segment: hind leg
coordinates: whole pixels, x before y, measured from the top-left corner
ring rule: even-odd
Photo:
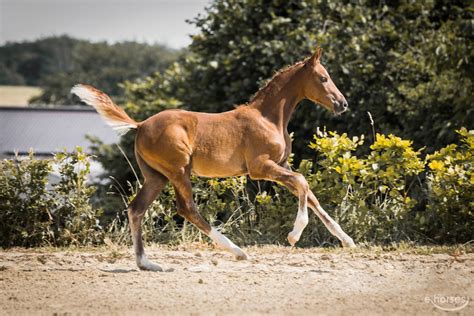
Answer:
[[[137,265],[141,270],[162,271],[160,266],[149,261],[145,255],[142,237],[141,223],[147,209],[164,187],[168,181],[166,177],[151,168],[137,155],[137,160],[145,180],[142,187],[130,204],[127,211],[128,215],[134,249]]]
[[[183,173],[173,178],[172,182],[175,190],[177,201],[178,214],[182,216],[197,227],[208,236],[221,248],[232,253],[236,258],[238,260],[244,260],[248,258],[246,254],[237,246],[231,241],[219,232],[216,228],[211,226],[198,212],[193,200],[192,193],[192,187],[190,179],[190,170],[186,168]]]

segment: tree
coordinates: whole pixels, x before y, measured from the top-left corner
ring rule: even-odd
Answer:
[[[414,140],[414,148],[427,147],[426,152],[431,152],[457,140],[455,130],[461,127],[474,128],[474,111],[470,103],[472,87],[472,33],[469,29],[473,14],[464,1],[436,1],[425,2],[360,0],[335,2],[324,0],[300,1],[226,0],[216,0],[206,9],[206,13],[191,21],[199,30],[188,49],[188,53],[180,58],[166,73],[153,75],[146,79],[160,89],[131,89],[132,83],[127,84],[128,96],[135,104],[142,98],[147,100],[160,99],[159,105],[148,101],[145,112],[134,106],[136,116],[155,113],[169,105],[168,100],[174,100],[173,106],[180,104],[182,108],[199,111],[219,112],[232,109],[235,104],[245,103],[274,72],[307,56],[319,45],[325,50],[323,61],[336,84],[348,99],[351,111],[339,117],[335,117],[325,109],[304,101],[294,115],[289,128],[295,134],[293,148],[296,160],[314,156],[307,146],[318,125],[353,135],[370,134],[373,129],[367,111],[374,117],[376,130],[381,133],[393,133],[403,138]],[[118,173],[127,168],[114,168]]]
[[[7,43],[0,48],[0,84],[9,85],[23,85],[38,86],[44,77],[59,72],[69,71],[72,60],[71,53],[79,41],[66,36],[59,37],[50,37],[31,42]]]
[[[156,71],[163,71],[180,55],[178,51],[159,45],[152,45],[129,42],[118,43],[111,45],[104,42],[93,43],[64,36],[41,39],[33,42],[17,43],[10,43],[0,48],[0,84],[42,86],[44,90],[43,94],[31,101],[33,104],[62,105],[76,104],[80,101],[69,93],[72,86],[79,82],[95,85],[108,92],[115,97],[122,97],[122,91],[118,84],[128,80],[142,78]]]
[[[217,0],[206,11],[206,15],[198,17],[191,22],[200,30],[189,47],[190,55],[183,62],[184,78],[177,82],[187,92],[177,97],[190,109],[215,112],[231,109],[234,104],[244,103],[278,69],[305,57],[319,44],[325,49],[324,61],[336,84],[349,100],[351,111],[336,119],[324,109],[306,104],[299,109],[289,128],[295,133],[294,151],[300,159],[307,151],[308,135],[312,134],[318,125],[353,134],[366,133],[372,129],[366,112],[371,112],[379,131],[413,139],[416,147],[432,144],[440,147],[456,140],[455,129],[465,126],[472,128],[474,111],[469,101],[472,89],[472,33],[469,29],[473,15],[464,1],[434,1],[417,3],[401,1],[306,1]]]

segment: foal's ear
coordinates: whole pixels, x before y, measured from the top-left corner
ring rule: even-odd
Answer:
[[[320,62],[320,61],[322,54],[322,49],[318,46],[316,49],[316,50],[313,55],[312,55],[308,61],[311,65],[315,65]]]

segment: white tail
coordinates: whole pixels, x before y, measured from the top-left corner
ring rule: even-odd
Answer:
[[[113,129],[117,131],[119,135],[124,135],[131,129],[138,129],[139,123],[130,118],[123,109],[117,106],[108,95],[97,89],[89,85],[77,84],[71,89],[71,93],[76,95],[84,102],[92,106],[101,116],[107,124],[113,127]]]

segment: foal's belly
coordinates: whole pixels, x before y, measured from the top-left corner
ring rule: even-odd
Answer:
[[[227,177],[247,174],[247,169],[244,154],[246,147],[244,135],[248,136],[239,124],[231,120],[226,116],[220,119],[215,119],[221,117],[218,115],[204,115],[199,122],[192,148],[191,162],[193,173],[200,176],[209,177]]]
[[[226,157],[216,157],[202,156],[198,154],[192,156],[192,173],[198,176],[209,177],[227,177],[243,175],[247,174],[247,170],[245,164],[243,160],[237,159],[226,159]]]

